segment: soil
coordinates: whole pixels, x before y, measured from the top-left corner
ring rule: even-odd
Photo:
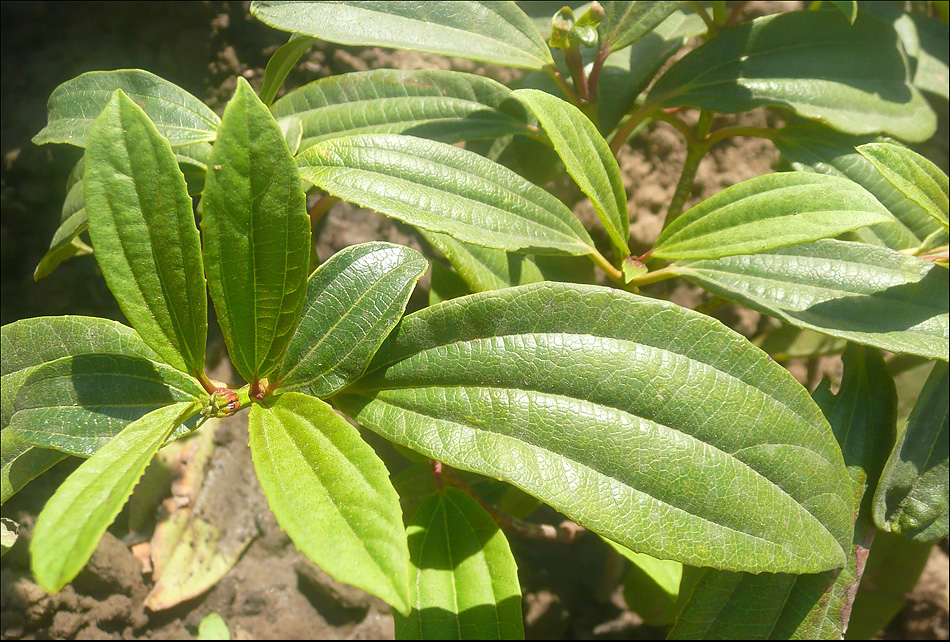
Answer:
[[[33,146],[29,139],[46,124],[45,101],[57,85],[85,71],[120,68],[145,68],[195,94],[220,113],[241,75],[258,88],[267,59],[287,38],[250,17],[245,2],[52,3],[2,2],[2,242],[2,323],[43,315],[82,314],[123,319],[91,257],[76,258],[36,284],[31,275],[58,224],[66,179],[80,153],[72,149]],[[204,484],[183,502],[233,537],[238,562],[211,589],[168,609],[153,611],[144,604],[155,582],[143,564],[157,516],[166,508],[156,507],[142,526],[126,510],[102,540],[89,565],[59,595],[46,595],[30,578],[27,546],[36,513],[78,462],[66,460],[4,504],[3,515],[20,523],[20,541],[2,560],[0,600],[3,639],[176,639],[193,637],[202,618],[212,611],[222,615],[234,638],[392,638],[393,628],[388,606],[357,589],[334,582],[296,550],[274,521],[254,475],[247,447],[247,418],[243,413],[217,424]],[[622,593],[623,562],[595,537],[582,537],[572,544],[531,541],[508,536],[520,568],[527,638],[651,639],[665,635],[666,629],[649,627],[625,606]],[[655,124],[619,157],[628,193],[633,250],[645,251],[657,236],[685,154],[679,135],[667,126]],[[518,78],[515,72],[456,59],[412,53],[341,47],[319,42],[289,75],[285,86],[295,87],[325,75],[382,67],[455,69],[485,74],[507,83]],[[915,591],[885,634],[890,638],[948,639],[946,542],[935,549]],[[771,171],[779,155],[766,141],[741,139],[718,145],[701,165],[688,205],[742,180]],[[371,212],[342,204],[333,208],[320,224],[318,252],[322,259],[349,245],[374,239],[429,249],[413,229]],[[591,207],[572,184],[554,186],[590,228],[594,238],[606,244],[606,235]],[[766,321],[757,314],[728,305],[713,312],[724,323],[751,337]],[[812,387],[824,373],[840,377],[835,359],[816,364],[794,363],[790,368]],[[695,309],[707,296],[692,287],[680,286],[664,294],[673,301]],[[220,335],[212,334],[212,364],[218,379],[231,379]],[[776,115],[757,112],[740,116],[745,125],[779,125]],[[758,14],[788,9],[789,3],[751,3],[747,10]],[[418,308],[426,304],[428,281],[423,278],[409,307]],[[557,522],[557,515],[543,512],[532,519]],[[174,480],[167,482],[166,496],[175,496]]]

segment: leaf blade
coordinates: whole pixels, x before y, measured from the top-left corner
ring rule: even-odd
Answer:
[[[683,3],[676,1],[662,1],[658,2],[611,2],[606,4],[604,18],[598,26],[601,47],[607,46],[612,51],[620,50],[634,43],[650,33],[675,11]]]
[[[857,151],[871,162],[886,180],[909,199],[921,207],[947,231],[950,227],[948,220],[950,183],[946,174],[930,161],[919,154],[908,149],[887,143],[873,143],[860,146]]]

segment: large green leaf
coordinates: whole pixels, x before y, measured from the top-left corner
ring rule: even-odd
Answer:
[[[447,144],[402,135],[363,135],[325,141],[310,148],[298,159],[300,176],[322,189],[347,201],[370,208],[425,230],[444,233],[466,242],[498,249],[528,253],[585,255],[596,252],[593,242],[584,228],[567,207],[544,190],[528,182],[510,170],[479,155]]]
[[[391,440],[451,466],[507,481],[544,501],[581,524],[637,552],[694,565],[753,571],[819,572],[840,566],[846,561],[834,534],[850,529],[849,483],[829,427],[803,388],[787,372],[737,334],[712,319],[668,303],[596,286],[543,283],[453,299],[406,317],[380,349],[365,377],[333,399],[351,417]]]
[[[274,375],[275,384],[286,390],[302,392],[321,398],[329,396],[356,380],[365,370],[379,346],[401,318],[417,281],[427,269],[428,263],[416,250],[381,242],[372,242],[349,247],[332,256],[309,279],[306,299],[300,323],[280,366]]]
[[[525,110],[519,103],[509,100],[511,90],[488,78],[455,71],[427,70],[412,71],[380,69],[333,76],[315,81],[288,93],[271,107],[277,119],[296,117],[302,121],[303,133],[300,150],[305,150],[319,141],[347,134],[370,133],[400,133],[452,143],[470,139],[497,138],[505,135],[530,133]]]
[[[214,140],[216,128],[220,120],[212,110],[199,100],[179,87],[151,73],[142,70],[90,71],[64,83],[55,89],[48,102],[49,124],[33,138],[33,143],[39,145],[47,143],[67,143],[85,148],[89,133],[94,121],[110,100],[115,90],[120,89],[145,111],[160,133],[174,146]]]
[[[251,451],[256,471],[271,509],[282,529],[289,534],[295,546],[335,579],[361,588],[383,599],[400,612],[409,612],[409,556],[398,497],[389,480],[386,467],[355,429],[324,402],[292,391],[252,406],[249,419]]]
[[[447,640],[480,639],[504,640],[524,638],[521,608],[521,593],[515,562],[504,534],[480,505],[466,494],[453,488],[446,488],[441,492],[429,498],[418,510],[407,530],[412,565],[410,579],[410,604],[413,611],[407,616],[394,615],[395,639],[440,639]]]
[[[684,2],[678,1],[654,1],[621,2],[606,2],[604,9],[604,18],[598,26],[600,37],[600,47],[606,47],[611,51],[616,51],[633,44],[650,33],[676,10]]]
[[[673,221],[661,234],[654,246],[653,256],[672,259],[714,259],[741,254],[751,254],[835,236],[857,228],[892,220],[891,215],[874,197],[860,186],[848,180],[814,173],[796,172],[783,172],[756,177],[729,187],[700,203]]]
[[[549,49],[529,18],[512,2],[453,2],[432,0],[420,3],[346,1],[321,3],[301,1],[293,2],[258,1],[251,4],[251,14],[267,24],[281,30],[301,33],[339,44],[363,46],[380,46],[454,56],[520,68],[537,69],[553,62]]]
[[[855,147],[874,140],[874,138],[849,136],[816,123],[799,123],[779,129],[772,141],[796,170],[814,172],[847,178],[859,184],[867,190],[891,212],[895,220],[854,231],[852,235],[862,242],[886,246],[896,250],[915,249],[921,246],[926,238],[940,229],[939,224],[924,210],[893,187],[867,159],[856,151]]]
[[[32,568],[37,583],[47,591],[57,592],[76,576],[91,556],[100,538],[121,510],[148,464],[173,430],[198,409],[197,404],[182,402],[157,409],[130,425],[83,464],[60,486],[38,517],[31,542]]]
[[[948,453],[950,449],[950,421],[948,417],[948,396],[950,392],[947,363],[938,362],[931,373],[889,458],[874,500],[874,522],[884,530],[897,533],[919,542],[934,542],[948,534]]]
[[[123,312],[142,337],[166,362],[187,373],[203,377],[207,334],[207,297],[199,237],[185,181],[171,148],[142,110],[118,89],[90,131],[86,153],[83,184],[86,214],[89,220],[89,231],[104,278]]]
[[[675,264],[672,269],[688,280],[717,295],[778,318],[797,327],[812,329],[861,344],[942,360],[948,360],[948,271],[927,261],[877,246],[826,239],[813,243],[794,246],[751,256],[734,256],[712,261],[696,261]]]
[[[689,106],[720,112],[734,113],[768,105],[789,108],[799,115],[822,121],[839,130],[855,134],[884,132],[915,143],[928,139],[935,131],[937,118],[920,92],[911,86],[906,61],[898,45],[897,36],[890,27],[875,17],[862,13],[853,26],[839,13],[798,11],[759,18],[725,31],[682,58],[657,81],[649,94],[648,103],[664,107]]]
[[[626,197],[619,165],[609,146],[590,119],[575,106],[547,93],[531,89],[515,91],[514,97],[528,105],[545,131],[571,177],[588,197],[602,222],[617,254],[617,262],[628,256],[629,220],[626,204]]]
[[[310,248],[310,223],[298,173],[279,126],[245,80],[239,79],[235,95],[227,105],[209,166],[203,201],[203,213],[201,221],[203,248],[210,290],[231,360],[237,371],[249,382],[265,377],[279,364],[298,321],[305,294]]]
[[[946,230],[950,229],[948,219],[950,183],[948,176],[933,163],[921,155],[906,148],[886,143],[873,143],[860,146],[857,151],[869,161],[894,188],[923,209]]]

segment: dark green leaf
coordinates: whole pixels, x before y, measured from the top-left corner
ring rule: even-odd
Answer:
[[[850,489],[840,454],[821,412],[789,374],[742,338],[714,320],[671,304],[595,286],[543,283],[453,299],[408,316],[382,346],[364,378],[334,398],[340,407],[357,421],[389,439],[452,466],[510,482],[591,529],[635,551],[690,564],[755,571],[816,572],[842,566],[845,558],[835,534],[851,530]]]
[[[143,338],[168,364],[195,376],[203,376],[207,333],[207,297],[199,237],[185,181],[169,144],[159,133],[143,111],[118,89],[91,129],[86,152],[83,187],[90,234],[103,275],[125,315]]]
[[[281,30],[301,33],[339,44],[363,46],[378,46],[454,56],[520,68],[537,69],[552,63],[550,51],[530,20],[513,2],[449,2],[432,0],[422,3],[345,1],[328,3],[254,1],[251,6],[251,14],[267,24]]]
[[[869,161],[892,186],[923,209],[946,230],[950,229],[948,219],[950,183],[948,176],[929,160],[917,153],[900,146],[884,143],[873,143],[859,146],[856,150]]]
[[[280,128],[245,80],[239,78],[236,93],[226,108],[210,163],[203,200],[202,239],[209,287],[232,363],[241,376],[250,382],[267,376],[279,364],[297,324],[305,296],[310,247],[310,223],[298,174]]]
[[[433,261],[431,265],[430,284],[428,304],[433,305],[440,302],[467,295],[472,293],[465,282],[455,271],[438,261]]]
[[[273,379],[282,389],[301,392],[322,398],[329,396],[355,381],[365,370],[379,346],[402,316],[417,281],[426,271],[428,263],[418,252],[405,247],[379,242],[372,242],[349,247],[332,256],[309,279],[306,298],[300,324]]]
[[[34,280],[38,280],[50,274],[62,262],[76,256],[90,253],[92,249],[78,237],[88,229],[88,221],[84,209],[82,176],[84,172],[84,158],[80,158],[71,172],[66,186],[67,194],[62,207],[60,225],[56,231],[50,244],[50,248],[41,260],[34,273]]]
[[[790,359],[839,354],[845,350],[848,341],[811,330],[800,329],[783,323],[779,328],[772,330],[753,341],[757,346],[769,354],[772,358],[781,363],[785,363]]]
[[[0,504],[5,502],[28,483],[66,457],[62,452],[40,448],[34,446],[17,435],[14,430],[8,428],[0,432],[0,462],[2,466],[0,470]]]
[[[407,530],[411,558],[410,593],[411,613],[407,616],[394,615],[396,639],[438,639],[451,640],[474,639],[506,640],[524,638],[521,608],[521,593],[515,562],[504,534],[493,520],[475,500],[455,488],[445,488],[443,492],[429,498],[419,509]]]
[[[296,393],[284,393],[252,406],[249,421],[251,451],[259,480],[280,526],[289,534],[296,547],[336,580],[357,586],[383,599],[400,612],[409,612],[409,554],[397,495],[391,484],[384,464],[360,437],[359,432],[322,401]]]
[[[831,0],[831,4],[840,11],[848,20],[853,25],[858,15],[858,4],[856,0]]]
[[[49,124],[33,138],[33,144],[66,143],[85,148],[88,135],[94,121],[110,100],[115,90],[120,89],[142,108],[163,136],[174,146],[214,140],[216,129],[220,120],[214,112],[199,100],[179,87],[151,73],[141,70],[90,71],[62,84],[54,91],[48,102]]]
[[[259,94],[261,101],[266,105],[270,105],[274,100],[284,80],[302,55],[316,42],[316,38],[294,33],[289,40],[274,53],[268,62],[265,70],[264,77]]]
[[[794,246],[756,255],[727,257],[716,261],[699,261],[676,264],[672,268],[683,277],[716,295],[778,318],[796,327],[813,329],[840,338],[893,351],[946,360],[948,356],[948,274],[946,269],[920,259],[877,246],[825,239],[814,243]]]
[[[607,47],[612,51],[620,50],[634,43],[649,34],[678,8],[683,3],[679,1],[640,1],[638,2],[607,2],[604,7],[605,13],[604,18],[598,27],[601,47]]]

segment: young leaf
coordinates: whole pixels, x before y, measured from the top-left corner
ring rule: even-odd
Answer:
[[[661,233],[654,246],[653,256],[671,259],[713,259],[742,254],[751,254],[835,236],[854,229],[892,220],[892,216],[874,197],[860,186],[848,180],[814,173],[784,172],[756,177],[729,187],[700,203],[677,218]]]
[[[934,542],[948,534],[948,453],[950,438],[948,418],[948,396],[950,392],[947,362],[938,362],[934,367],[888,460],[874,499],[873,519],[881,530],[898,533],[917,542]]]
[[[249,382],[265,377],[279,364],[298,321],[305,294],[310,247],[310,223],[298,174],[280,128],[245,80],[239,78],[235,95],[227,105],[210,162],[203,200],[202,230],[203,249],[211,294],[232,362],[238,372]]]
[[[123,312],[142,337],[167,363],[189,374],[203,377],[207,334],[207,297],[199,237],[185,181],[169,144],[159,133],[143,111],[119,89],[91,128],[86,152],[83,184],[86,214],[89,219],[89,231],[104,278]]]
[[[626,203],[626,197],[619,165],[609,146],[589,118],[573,105],[547,93],[531,89],[515,91],[514,97],[528,105],[547,134],[568,172],[583,192],[589,197],[611,240],[618,262],[628,255],[629,219]]]
[[[649,2],[611,2],[605,3],[603,20],[598,27],[601,48],[607,48],[611,51],[617,51],[630,45],[649,34],[678,8],[683,3],[678,1],[653,1]]]
[[[948,271],[921,259],[877,246],[826,239],[814,243],[793,246],[751,256],[735,256],[712,261],[696,261],[675,264],[672,269],[691,282],[716,295],[780,319],[794,326],[811,329],[858,343],[897,352],[947,360],[950,325],[948,321]]]
[[[52,94],[48,102],[49,124],[33,138],[33,144],[67,143],[84,148],[93,123],[110,100],[116,90],[120,89],[143,109],[160,134],[174,146],[214,140],[216,129],[220,120],[212,110],[199,100],[179,87],[151,73],[141,70],[90,71],[61,84]]]
[[[333,399],[359,423],[404,446],[457,468],[507,481],[561,511],[575,521],[635,551],[688,564],[753,571],[817,572],[841,566],[845,559],[836,534],[851,531],[850,489],[839,451],[819,410],[792,376],[741,337],[710,318],[671,304],[594,286],[542,283],[454,299],[407,316],[381,348],[365,376]]]
[[[532,184],[506,168],[474,153],[443,143],[399,135],[363,135],[324,141],[307,150],[298,160],[301,177],[328,192],[345,200],[377,211],[425,230],[447,234],[461,241],[498,249],[529,253],[586,255],[597,251],[584,228],[569,209],[543,189]]]
[[[511,92],[508,88],[488,78],[455,71],[379,69],[327,77],[295,89],[273,104],[272,111],[279,120],[293,116],[301,120],[303,126],[302,151],[318,142],[346,134],[397,133],[438,140],[449,143],[482,138],[492,139],[507,135],[531,133],[524,108],[509,99]]]
[[[302,392],[316,397],[325,398],[355,381],[365,370],[379,346],[402,316],[417,281],[427,269],[429,263],[417,252],[405,247],[379,242],[372,242],[349,247],[332,256],[309,279],[306,298],[300,323],[281,364],[272,378],[282,390]]]
[[[922,208],[946,230],[950,229],[948,221],[948,194],[950,187],[948,176],[929,160],[907,148],[885,143],[860,145],[856,150],[871,163],[891,185],[912,201]]]
[[[354,585],[384,600],[401,612],[409,612],[409,556],[398,497],[389,480],[385,466],[354,428],[325,403],[311,397],[292,392],[278,395],[252,407],[249,420],[250,444],[255,469],[272,511],[297,548],[338,581]]]
[[[519,68],[538,69],[553,63],[549,49],[529,18],[513,3],[428,1],[421,3],[343,1],[331,3],[295,2],[274,2],[257,0],[251,4],[251,13],[264,23],[281,30],[301,33],[345,45],[390,47],[459,57]]]
[[[274,100],[280,87],[287,76],[302,55],[316,42],[316,38],[294,33],[287,42],[276,51],[267,63],[259,95],[262,102],[266,105],[270,105]]]
[[[38,584],[48,592],[58,592],[81,570],[95,549],[100,538],[121,510],[148,464],[172,431],[198,409],[197,403],[181,402],[157,409],[131,424],[84,463],[61,485],[37,518],[31,545],[32,569]]]
[[[875,17],[862,13],[853,26],[839,13],[798,11],[759,18],[724,31],[680,59],[654,85],[646,101],[663,107],[688,106],[719,112],[734,113],[768,105],[788,108],[802,116],[822,121],[839,130],[854,134],[887,133],[915,143],[928,139],[936,129],[936,116],[920,92],[911,86],[906,61],[897,45],[897,36],[891,28]]]
[[[60,225],[55,232],[50,244],[50,248],[40,261],[34,273],[34,280],[38,281],[52,272],[62,262],[79,255],[87,254],[92,250],[78,237],[88,229],[88,221],[84,209],[83,186],[82,179],[85,166],[81,157],[70,173],[66,188],[67,193],[62,207]]]
[[[411,560],[410,583],[410,603],[412,610],[407,617],[394,613],[395,639],[435,639],[452,640],[475,639],[495,640],[520,639],[524,637],[521,608],[521,593],[515,562],[504,534],[480,505],[466,494],[453,488],[446,489],[431,497],[419,508],[407,530]]]

